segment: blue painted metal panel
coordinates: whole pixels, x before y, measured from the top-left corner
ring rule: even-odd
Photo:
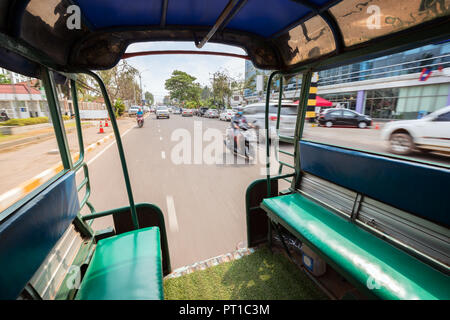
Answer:
[[[75,0],[74,3],[79,5],[83,14],[91,25],[97,29],[111,27],[125,27],[134,26],[159,25],[161,16],[162,6],[162,0],[134,0],[130,1],[124,0]]]
[[[155,25],[160,25],[162,6],[162,0],[135,0],[131,1],[121,0],[74,0],[75,4],[79,5],[88,22],[96,29],[111,27],[121,27]],[[227,27],[247,32],[252,32],[264,36],[269,36],[281,30],[306,15],[310,10],[305,6],[290,0],[249,0],[230,22]],[[215,22],[228,3],[228,0],[205,1],[201,0],[169,0],[167,11],[167,25],[213,26]],[[320,6],[333,1],[325,0],[315,0],[310,2]]]
[[[74,173],[69,173],[64,176],[44,190],[14,213],[5,222],[0,225],[0,300],[17,298],[21,291],[37,270],[43,261],[74,219],[79,211],[79,203]]]
[[[306,7],[293,1],[289,0],[266,1],[262,2],[258,0],[248,0],[246,4],[236,15],[227,26],[227,28],[246,31],[258,34],[264,37],[268,37],[284,28],[303,17],[312,11]]]
[[[309,142],[301,141],[299,145],[301,166],[302,170],[347,188],[361,193],[375,199],[445,226],[450,226],[450,203],[448,195],[450,188],[450,170],[429,165],[416,163],[352,150]]]
[[[167,19],[167,25],[182,25],[205,26],[212,26],[225,8],[229,0],[218,0],[214,1],[194,0],[189,1],[181,0],[171,0],[168,2]]]

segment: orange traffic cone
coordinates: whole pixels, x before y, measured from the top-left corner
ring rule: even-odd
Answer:
[[[104,133],[104,130],[102,126],[102,122],[100,120],[100,125],[98,134],[99,133]]]
[[[107,118],[105,121],[105,127],[109,127],[108,120]]]
[[[380,129],[379,125],[377,123],[375,127],[376,130]]]

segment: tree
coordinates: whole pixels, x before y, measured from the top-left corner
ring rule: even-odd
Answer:
[[[135,79],[138,74],[138,70],[130,65],[125,61],[121,60],[123,61],[111,69],[107,70],[103,70],[98,72],[106,86],[109,95],[112,101],[114,101],[119,98],[123,100],[133,100],[137,102],[141,100],[142,94],[140,87],[138,83]],[[99,89],[98,85],[96,84],[97,89]]]
[[[232,93],[231,87],[231,83],[233,80],[226,71],[216,71],[213,75],[212,88],[214,99],[217,105],[218,105],[222,108],[226,108],[226,106],[230,104],[230,100]]]
[[[180,103],[186,101],[194,101],[199,104],[200,100],[201,89],[200,84],[194,82],[196,78],[182,71],[174,70],[170,78],[165,81],[165,89],[169,91],[171,99],[176,99]]]
[[[208,86],[204,86],[201,93],[201,99],[203,100],[207,100],[213,96],[211,95],[213,95],[211,90]]]
[[[145,99],[146,100],[148,105],[153,105],[154,101],[154,97],[153,94],[147,91],[144,95]]]
[[[11,84],[11,80],[10,79],[7,75],[1,74],[0,75],[0,84]]]

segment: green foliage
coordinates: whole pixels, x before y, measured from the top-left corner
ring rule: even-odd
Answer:
[[[171,99],[175,99],[179,102],[184,101],[194,101],[198,103],[200,102],[200,95],[202,90],[199,84],[195,82],[196,78],[182,71],[174,70],[170,78],[165,81],[165,89],[169,91]]]
[[[199,105],[198,102],[192,101],[188,101],[187,103],[186,101],[185,108],[190,109],[194,109],[198,108]]]
[[[11,119],[0,123],[0,125],[5,126],[22,126],[38,124],[44,123],[48,123],[48,117],[36,117],[34,118],[15,119]]]
[[[2,74],[0,74],[0,84],[10,84],[11,82],[10,78],[6,75]]]
[[[125,110],[125,105],[123,101],[120,98],[116,100],[113,106],[113,109],[114,107],[116,117],[121,116],[122,116]]]
[[[104,83],[106,87],[111,100],[114,101],[119,98],[123,100],[132,100],[136,99],[137,102],[141,100],[142,94],[140,87],[138,83],[135,79],[139,74],[138,70],[130,65],[124,60],[114,67],[108,70],[103,70],[98,72]],[[95,87],[99,90],[98,84],[95,84]]]
[[[230,100],[232,93],[231,84],[234,80],[229,76],[227,72],[223,71],[218,71],[213,74],[212,91],[216,102],[220,107],[224,107],[230,104]]]

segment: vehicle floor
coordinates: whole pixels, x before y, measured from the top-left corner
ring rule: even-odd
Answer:
[[[294,300],[317,300],[328,299],[326,295],[303,271],[299,269],[283,255],[276,252],[272,253],[267,247],[261,247],[251,254],[235,260],[175,278],[169,278],[164,281],[164,294],[166,300]]]

